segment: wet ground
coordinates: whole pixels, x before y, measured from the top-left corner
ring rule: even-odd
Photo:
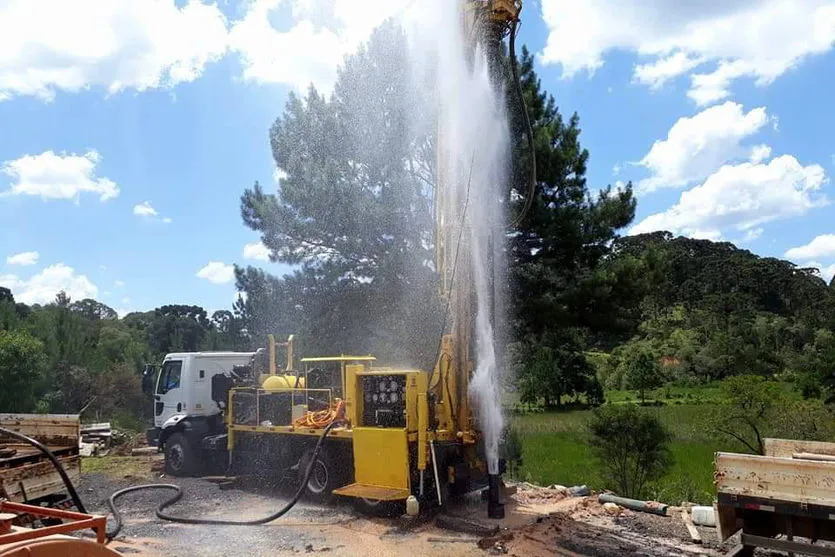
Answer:
[[[541,492],[523,489],[507,501],[507,517],[498,536],[486,539],[441,529],[430,520],[411,522],[405,520],[366,517],[346,504],[320,506],[302,501],[283,517],[267,525],[246,527],[185,525],[164,522],[154,517],[154,509],[162,501],[171,496],[171,492],[146,491],[127,495],[119,501],[125,526],[111,546],[122,553],[148,556],[198,557],[222,555],[271,556],[319,554],[331,556],[480,556],[491,554],[526,556],[567,555],[609,556],[628,555],[724,555],[731,547],[719,547],[713,529],[703,529],[704,545],[693,545],[679,516],[663,517],[639,513],[623,512],[618,516],[608,515],[593,497],[568,498],[544,487]],[[185,492],[183,499],[169,510],[172,514],[212,518],[251,519],[270,514],[290,498],[289,490],[261,490],[254,486],[226,489],[203,479],[160,477],[159,473],[116,475],[110,473],[84,473],[79,491],[90,512],[107,513],[106,500],[113,491],[127,486],[154,482],[179,484]],[[485,505],[476,497],[446,513],[486,524],[496,524],[486,519]]]

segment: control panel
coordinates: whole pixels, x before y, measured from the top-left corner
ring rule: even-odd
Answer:
[[[406,377],[402,375],[367,375],[361,377],[361,385],[363,396],[363,404],[362,425],[369,427],[398,428],[406,428]]]

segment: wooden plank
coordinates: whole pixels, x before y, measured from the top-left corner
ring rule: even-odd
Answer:
[[[9,500],[17,502],[35,499],[56,493],[64,492],[65,487],[60,476],[49,461],[44,461],[0,471],[0,493],[4,493]],[[59,458],[70,480],[76,483],[80,478],[80,458],[75,456]]]
[[[691,542],[698,544],[702,544],[702,539],[698,531],[692,521],[690,514],[686,509],[682,509],[681,514],[684,524],[690,534]]]
[[[835,443],[779,439],[767,438],[763,440],[765,456],[791,458],[794,453],[811,453],[835,456]]]
[[[83,424],[80,429],[84,432],[88,431],[103,430],[111,430],[111,422],[102,422],[104,423]]]
[[[714,503],[714,507],[716,516],[716,524],[717,534],[720,542],[724,542],[736,533],[742,527],[741,522],[737,517],[737,511],[735,507]]]
[[[34,438],[42,443],[49,445],[68,446],[77,445],[80,434],[80,423],[78,415],[46,414],[7,414],[0,414],[0,427],[12,430]],[[0,443],[15,442],[11,437],[0,435]]]
[[[718,492],[786,501],[835,506],[835,462],[821,462],[795,459],[726,453],[717,453],[715,460],[714,482]]]
[[[0,458],[0,475],[6,469],[29,463],[48,460],[46,456],[37,449],[28,445],[4,445],[16,449],[15,454],[9,457]],[[78,446],[56,446],[48,445],[47,448],[56,456],[65,456],[78,454]]]
[[[798,459],[818,461],[835,462],[835,456],[831,455],[810,453],[803,452],[801,453],[793,453],[792,456],[793,459]]]

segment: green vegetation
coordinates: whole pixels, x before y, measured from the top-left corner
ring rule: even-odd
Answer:
[[[633,405],[610,405],[594,410],[588,428],[590,435],[589,442],[597,461],[598,469],[603,476],[604,486],[630,498],[639,498],[644,495],[647,483],[659,480],[670,467],[672,462],[669,446],[670,435],[658,417],[649,411]]]
[[[136,478],[148,478],[152,476],[151,467],[151,463],[158,459],[158,457],[138,457],[116,456],[109,456],[105,457],[84,457],[81,464],[82,470],[85,474],[90,473],[99,473],[107,475],[117,479],[122,479],[131,477]]]
[[[0,390],[0,412],[34,412],[83,413],[86,419],[108,418],[124,429],[141,430],[151,405],[141,391],[140,374],[145,362],[159,361],[167,352],[221,349],[239,349],[250,346],[250,339],[244,334],[240,316],[228,311],[215,312],[210,320],[202,307],[170,305],[145,313],[131,313],[120,320],[112,308],[91,299],[72,301],[61,291],[51,304],[30,306],[16,302],[10,289],[0,287]]]
[[[523,463],[517,478],[545,485],[556,483],[567,486],[585,484],[601,490],[605,483],[589,441],[587,428],[592,416],[592,410],[576,410],[568,412],[532,414],[513,417],[512,423],[522,439]],[[737,450],[730,442],[716,439],[704,430],[706,405],[675,405],[646,409],[656,415],[671,435],[670,446],[672,465],[665,475],[647,486],[646,494],[650,497],[672,503],[683,501],[709,502],[713,499],[712,468],[714,452],[718,450]]]
[[[758,438],[773,437],[835,441],[835,420],[831,409],[819,400],[806,400],[787,383],[768,382],[754,376],[740,376],[703,387],[662,387],[654,392],[659,405],[643,409],[656,416],[670,434],[671,468],[662,477],[648,484],[645,495],[672,504],[687,501],[709,503],[713,497],[713,458],[716,451],[759,453]],[[585,484],[598,489],[606,486],[605,476],[595,460],[588,432],[594,410],[569,410],[561,412],[536,412],[513,416],[510,424],[520,437],[522,446],[522,464],[515,477],[536,483],[570,485]],[[606,395],[609,407],[633,407],[639,403],[633,391],[608,391]]]

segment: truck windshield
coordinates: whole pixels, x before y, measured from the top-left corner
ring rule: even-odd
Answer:
[[[161,395],[180,386],[180,381],[182,362],[180,361],[169,361],[164,363],[157,386],[157,394]]]

